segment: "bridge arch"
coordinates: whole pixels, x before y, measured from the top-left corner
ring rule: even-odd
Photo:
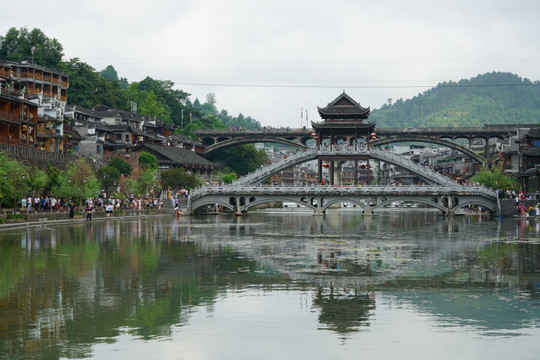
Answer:
[[[316,211],[316,207],[306,202],[292,198],[282,198],[278,197],[269,199],[269,198],[264,197],[260,197],[242,207],[242,209],[247,210],[256,206],[259,205],[270,202],[293,202],[301,206],[303,206],[312,210],[312,211]]]
[[[387,151],[373,150],[369,152],[363,152],[355,151],[352,147],[349,152],[339,153],[342,155],[346,155],[351,157],[364,155],[373,159],[386,162],[404,168],[417,175],[431,184],[437,184],[441,185],[451,182],[449,179],[435,172],[429,171],[422,166],[409,161],[405,162],[401,157],[390,156]],[[255,172],[238,179],[238,183],[243,184],[257,185],[261,183],[267,178],[285,169],[298,164],[316,159],[320,156],[332,155],[336,153],[331,152],[319,151],[316,149],[310,149],[298,153],[280,162],[274,164],[270,167],[266,167]]]
[[[206,201],[198,202],[196,206],[192,210],[193,212],[199,209],[204,207],[218,204],[219,205],[223,206],[223,207],[228,209],[232,212],[234,212],[234,206],[231,205],[224,201],[216,200],[214,201]]]
[[[482,164],[486,164],[486,159],[482,156],[469,149],[468,149],[463,146],[448,140],[441,138],[437,138],[418,135],[401,135],[399,136],[394,136],[377,140],[371,142],[371,146],[375,147],[377,146],[381,146],[393,143],[406,142],[420,142],[427,143],[436,144],[448,147],[454,149],[463,153],[467,155],[476,161]]]
[[[322,212],[325,213],[327,209],[328,209],[333,205],[337,203],[341,203],[345,201],[348,202],[356,204],[360,209],[361,207],[364,211],[366,207],[366,204],[364,204],[358,199],[344,197],[342,198],[334,198],[330,200],[328,200],[322,208]],[[361,200],[365,200],[370,201],[367,197]]]
[[[487,201],[483,201],[480,199],[473,201],[471,200],[465,201],[457,205],[454,209],[455,210],[459,209],[464,208],[468,205],[477,205],[482,206],[490,210],[491,212],[496,213],[497,211],[497,207],[493,204],[488,203]]]
[[[377,204],[375,206],[371,207],[371,211],[385,206],[397,201],[402,202],[422,203],[438,209],[444,212],[448,212],[448,209],[438,202],[435,202],[430,199],[424,198],[414,198],[412,197],[410,198],[405,197],[403,198],[395,199],[397,198],[387,199],[387,200]]]
[[[296,138],[292,139],[273,137],[260,136],[258,137],[241,137],[224,140],[216,142],[206,147],[206,155],[212,155],[215,151],[221,150],[232,147],[245,144],[264,143],[278,143],[284,145],[295,147],[301,149],[305,149],[308,147],[300,141],[298,142],[296,141],[300,140]]]

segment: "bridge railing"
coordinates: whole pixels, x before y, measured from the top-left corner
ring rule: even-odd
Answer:
[[[299,195],[303,194],[310,195],[338,195],[347,194],[361,196],[370,196],[398,194],[417,195],[432,195],[457,194],[478,195],[493,199],[497,199],[497,192],[482,186],[456,185],[449,186],[431,185],[409,185],[403,186],[381,185],[350,186],[346,185],[322,185],[300,186],[279,186],[265,185],[253,186],[236,184],[238,185],[224,185],[206,186],[192,191],[190,195],[190,200],[195,200],[203,196],[211,194],[244,195],[248,195],[257,194],[261,195],[294,194]]]
[[[239,135],[243,134],[264,133],[281,134],[290,133],[294,133],[311,134],[314,130],[310,128],[272,128],[264,127],[266,128],[254,129],[199,129],[194,132],[197,134],[205,135],[212,134],[229,134],[233,135],[234,134]]]
[[[248,174],[237,180],[234,184],[251,184],[255,182],[260,181],[270,176],[281,169],[287,168],[289,164],[293,165],[304,160],[307,161],[318,156],[347,155],[357,155],[372,156],[381,161],[390,162],[414,171],[423,177],[431,180],[440,184],[457,184],[445,176],[390,151],[375,149],[368,151],[365,145],[354,146],[342,145],[335,145],[331,147],[322,145],[320,149],[312,148],[298,152],[279,161],[266,166],[254,172]]]
[[[434,179],[441,184],[457,184],[447,177],[421,165],[415,162],[405,158],[393,152],[391,152],[384,150],[374,149],[370,151],[375,155],[381,158],[382,161],[385,161],[385,157],[387,161],[392,162],[415,171],[420,174],[429,179]]]

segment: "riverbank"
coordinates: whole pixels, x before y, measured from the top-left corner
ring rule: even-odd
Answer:
[[[60,211],[58,212],[33,212],[29,213],[19,212],[15,213],[11,212],[0,212],[0,231],[2,230],[32,226],[39,226],[50,223],[58,224],[67,223],[87,222],[85,213],[80,212],[76,212],[75,217],[72,219],[67,211]],[[161,209],[143,209],[145,210],[129,209],[117,210],[108,216],[104,210],[101,210],[93,212],[91,221],[98,221],[114,219],[119,219],[137,217],[160,216],[174,216],[173,210],[169,208],[163,208]]]

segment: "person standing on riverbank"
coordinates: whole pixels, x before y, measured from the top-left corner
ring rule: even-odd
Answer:
[[[69,216],[72,220],[74,217],[74,211],[76,207],[76,206],[73,201],[70,201],[68,206],[69,208]]]
[[[93,207],[91,202],[88,202],[86,210],[87,217],[86,220],[91,222],[92,218]]]

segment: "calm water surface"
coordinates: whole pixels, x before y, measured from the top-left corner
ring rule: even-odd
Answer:
[[[540,224],[516,219],[493,220],[477,217],[441,218],[433,212],[420,210],[387,212],[365,218],[351,209],[333,211],[323,218],[293,211],[253,212],[247,217],[217,216],[175,219],[168,217],[101,221],[0,231],[0,357],[8,359],[277,359],[538,359],[540,354]]]

